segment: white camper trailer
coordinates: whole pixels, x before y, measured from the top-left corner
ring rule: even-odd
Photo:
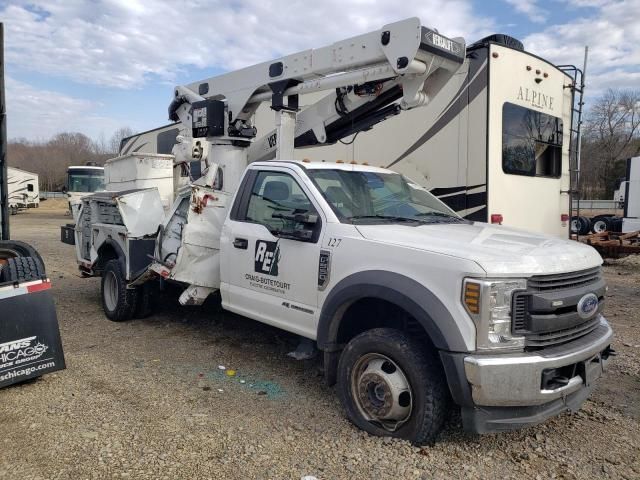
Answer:
[[[566,237],[568,233],[570,182],[569,149],[573,107],[573,78],[556,66],[525,51],[519,41],[503,35],[493,35],[468,47],[466,60],[456,75],[456,81],[449,82],[429,105],[390,119],[346,141],[326,146],[319,145],[311,132],[299,132],[296,147],[315,146],[319,148],[298,148],[295,156],[312,160],[340,159],[385,167],[400,172],[425,187],[459,214],[467,219],[508,225]],[[265,106],[256,113],[256,124],[260,133],[266,133],[273,124],[273,114]],[[256,142],[252,148],[255,160],[271,158],[268,138],[266,143]],[[334,132],[326,132],[328,143]],[[349,128],[348,120],[342,128]]]
[[[525,51],[520,41],[504,35],[493,35],[468,47],[466,59],[452,80],[446,83],[426,107],[414,109],[390,119],[394,112],[386,111],[377,124],[373,121],[366,132],[358,122],[357,111],[332,125],[331,131],[317,131],[298,119],[295,155],[297,159],[324,160],[339,159],[388,168],[403,174],[430,191],[460,215],[471,220],[504,224],[559,236],[568,236],[571,184],[569,159],[573,119],[576,82],[579,71],[573,67],[558,67]],[[180,124],[173,124],[122,139],[120,155],[136,152],[170,153],[180,131]],[[264,104],[257,110],[255,123],[262,138],[252,144],[249,155],[251,161],[274,159],[277,142],[273,122],[273,112]],[[399,91],[381,94],[378,107],[398,99],[403,94]],[[300,98],[301,109],[316,103],[322,94],[309,94]],[[361,131],[348,141],[336,141],[346,131]],[[340,101],[329,107],[341,112]],[[318,112],[319,118],[327,112]],[[362,92],[369,95],[377,92]]]
[[[20,208],[35,208],[39,207],[39,178],[37,174],[13,167],[8,167],[8,192],[9,208],[12,214],[16,214]]]

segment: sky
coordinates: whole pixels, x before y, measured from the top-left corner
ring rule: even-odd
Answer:
[[[309,48],[319,47],[357,34],[380,29],[384,24],[412,16],[418,16],[424,25],[434,27],[449,37],[463,36],[468,45],[491,33],[506,33],[523,41],[526,50],[557,64],[582,65],[585,45],[589,45],[590,53],[587,75],[587,98],[594,98],[609,88],[640,88],[640,0],[411,0],[395,1],[349,0],[300,1],[296,0],[172,0],[44,1],[0,0],[0,19],[5,25],[5,70],[9,137],[42,140],[62,131],[79,131],[94,139],[108,139],[118,128],[126,126],[137,132],[168,124],[167,113],[173,86],[198,81],[225,72]]]

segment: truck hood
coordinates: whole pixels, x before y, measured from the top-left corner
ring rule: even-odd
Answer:
[[[582,270],[599,266],[602,262],[600,255],[592,247],[570,240],[525,231],[508,227],[476,222],[471,224],[431,224],[415,226],[404,224],[357,225],[357,229],[365,239],[384,243],[467,259],[476,262],[490,275],[517,275],[528,276],[538,274],[562,273]]]

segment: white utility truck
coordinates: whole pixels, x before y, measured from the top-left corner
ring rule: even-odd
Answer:
[[[393,115],[431,103],[466,61],[464,40],[446,38],[413,18],[384,26],[380,30],[176,88],[168,114],[181,125],[173,151],[175,167],[201,162],[206,166],[201,177],[176,190],[173,206],[165,215],[157,188],[98,193],[84,198],[75,232],[75,246],[81,273],[100,277],[103,308],[108,319],[120,321],[148,312],[151,281],[156,277],[185,286],[179,302],[197,305],[219,290],[223,308],[294,333],[315,343],[323,353],[326,380],[337,387],[347,415],[357,426],[373,434],[397,436],[420,444],[434,439],[453,403],[461,407],[464,427],[477,433],[504,430],[536,423],[568,409],[579,409],[605,368],[611,353],[612,331],[602,314],[606,287],[601,270],[601,258],[591,247],[562,239],[464,219],[416,182],[390,169],[340,162],[293,161],[296,131],[312,130],[319,141],[348,113],[363,130]],[[259,104],[270,100],[277,126],[276,160],[248,163],[248,152],[257,131],[250,122]],[[312,119],[298,112],[298,95],[325,90],[330,92],[314,106],[313,122],[303,129],[299,122]],[[401,93],[392,102],[377,101],[390,90]]]
[[[39,207],[39,180],[37,174],[13,167],[8,167],[8,196],[10,213],[14,214],[18,213],[19,209],[28,208],[35,208]]]

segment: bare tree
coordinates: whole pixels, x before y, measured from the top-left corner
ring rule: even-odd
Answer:
[[[120,146],[122,139],[134,135],[135,132],[130,127],[126,126],[120,128],[114,132],[110,139],[109,144],[109,153],[113,155],[117,155],[120,150]]]
[[[24,139],[12,140],[8,143],[8,160],[10,165],[39,174],[40,188],[44,190],[58,190],[65,185],[67,168],[72,165],[84,165],[88,162],[94,162],[101,165],[110,156],[98,153],[94,142],[88,137],[80,133],[73,133],[65,132],[56,135],[48,141],[29,141]]]
[[[629,157],[638,155],[640,151],[640,90],[617,90],[609,89],[603,96],[597,99],[589,110],[585,118],[582,157],[582,189],[583,197],[598,198],[611,198],[615,181],[624,171],[624,160]]]

